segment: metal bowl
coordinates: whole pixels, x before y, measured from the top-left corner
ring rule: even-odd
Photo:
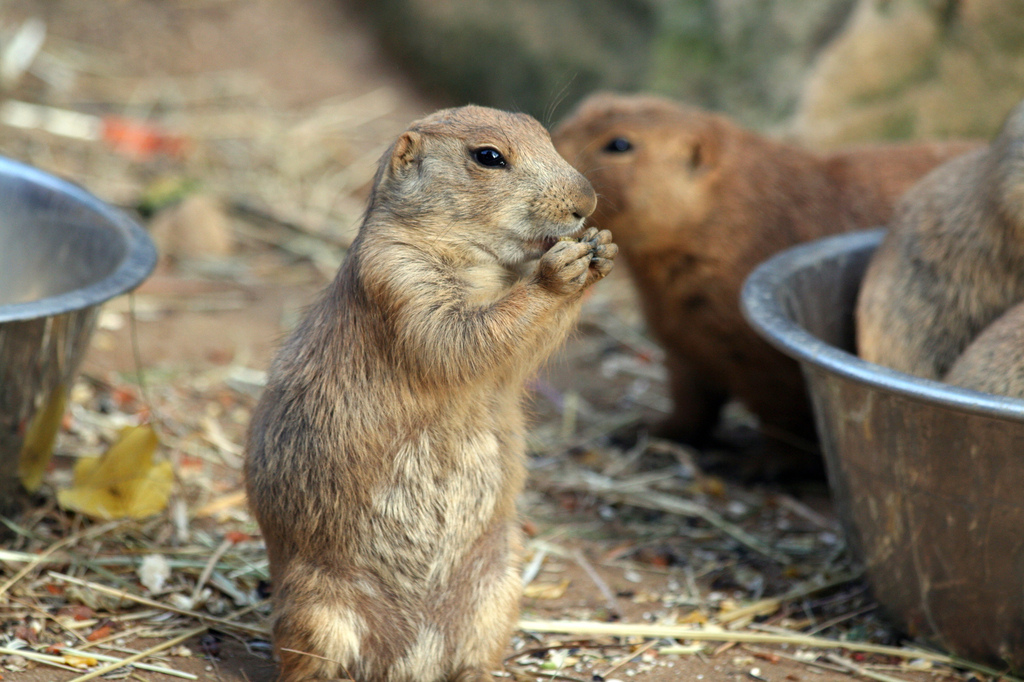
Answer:
[[[747,280],[742,296],[747,319],[766,340],[801,364],[811,396],[834,503],[855,556],[863,562],[869,584],[880,604],[904,631],[967,658],[1024,671],[1024,423],[1024,401],[976,392],[916,377],[863,361],[853,355],[855,299],[870,256],[881,240],[882,229],[825,239],[784,251],[757,268]]]
[[[55,396],[70,385],[88,345],[101,302],[137,287],[154,268],[157,252],[147,233],[135,223],[79,187],[21,163],[0,157],[0,513],[9,513],[17,507],[20,490],[18,468],[25,437],[38,410],[53,403]]]

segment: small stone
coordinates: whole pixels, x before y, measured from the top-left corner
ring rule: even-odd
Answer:
[[[174,261],[181,259],[203,259],[220,258],[230,255],[236,244],[228,216],[222,204],[212,196],[194,194],[186,197],[179,202],[160,211],[153,219],[150,225],[150,232],[162,258]]]
[[[170,575],[171,571],[169,564],[164,556],[159,554],[154,554],[144,557],[137,571],[140,581],[152,594],[161,591]]]
[[[27,659],[19,655],[13,654],[14,655],[9,655],[4,658],[4,664],[9,670],[18,671],[24,670],[27,667],[28,663]]]

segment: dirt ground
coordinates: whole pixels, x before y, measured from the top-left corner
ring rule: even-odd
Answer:
[[[382,55],[361,22],[341,1],[208,0],[146,1],[55,0],[47,3],[11,1],[0,5],[0,29],[15,29],[29,15],[47,22],[45,52],[7,97],[100,115],[114,114],[152,121],[187,140],[187,149],[152,154],[102,141],[65,138],[35,129],[0,128],[0,151],[73,179],[112,203],[134,209],[161,186],[201,186],[199,193],[217,200],[186,227],[200,231],[191,246],[170,237],[183,219],[161,228],[167,257],[132,299],[123,296],[107,305],[87,358],[68,433],[62,434],[50,486],[66,484],[69,465],[87,449],[89,425],[113,413],[150,414],[163,428],[164,454],[177,465],[177,505],[162,518],[81,547],[95,557],[177,552],[182,563],[200,540],[242,533],[246,562],[260,563],[255,526],[239,500],[239,448],[262,374],[283,334],[331,275],[353,233],[377,155],[410,121],[444,103],[416,90]],[[843,553],[842,540],[821,481],[794,486],[742,485],[711,472],[722,458],[642,438],[637,444],[613,437],[662,416],[668,406],[659,351],[645,336],[627,274],[621,267],[588,300],[578,335],[534,383],[531,480],[522,504],[532,575],[523,604],[524,619],[674,625],[719,624],[765,635],[799,633],[899,645]],[[967,674],[926,661],[775,643],[689,645],[625,635],[555,635],[520,631],[509,648],[508,674],[518,679],[767,680],[840,680],[857,667],[901,679],[964,678]],[[255,682],[274,679],[265,637],[216,627],[166,656],[167,664],[206,680]],[[51,599],[71,599],[40,569],[12,589],[4,611],[7,645]],[[89,524],[61,513],[50,500],[26,522],[32,530],[7,549],[31,549],[62,523],[76,533],[88,533]],[[6,657],[3,680],[71,680],[76,673]],[[160,640],[134,638],[126,624],[134,612],[122,602],[105,622],[126,633],[120,644],[142,650]],[[651,501],[670,494],[692,506],[675,512]],[[753,602],[761,608],[746,619],[724,617]],[[156,681],[176,678],[137,669],[131,679]],[[253,627],[265,626],[266,606],[260,603]],[[210,254],[193,244],[227,244]],[[174,522],[175,508],[188,519]],[[773,605],[762,600],[789,595]]]

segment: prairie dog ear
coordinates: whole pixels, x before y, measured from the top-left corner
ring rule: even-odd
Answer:
[[[708,152],[701,140],[696,140],[691,148],[690,161],[690,165],[692,169],[696,170],[707,164],[709,160],[707,156]]]
[[[718,163],[719,149],[717,137],[713,131],[703,131],[698,135],[688,136],[681,142],[676,152],[678,161],[692,172],[698,173],[714,167]]]
[[[419,133],[412,131],[406,131],[401,135],[393,146],[389,163],[390,169],[393,174],[400,174],[405,170],[416,163],[421,156],[423,144],[423,138]]]

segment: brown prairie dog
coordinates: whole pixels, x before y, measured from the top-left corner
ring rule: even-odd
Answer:
[[[336,277],[281,349],[251,424],[245,473],[249,501],[266,539],[274,594],[274,637],[283,682],[344,678],[380,681],[490,680],[516,621],[521,584],[515,502],[524,482],[524,418],[520,407],[526,379],[566,337],[576,319],[583,291],[610,271],[616,250],[607,231],[588,230],[580,239],[558,240],[579,234],[597,199],[589,182],[556,153],[546,130],[531,117],[474,106],[440,111],[413,124],[382,158],[363,225]]]
[[[1024,399],[1024,303],[1019,303],[1011,308],[987,327],[959,356],[943,379],[947,383],[984,392]]]
[[[712,431],[726,398],[736,397],[759,416],[767,431],[813,438],[812,417],[798,365],[762,341],[744,321],[738,299],[743,282],[753,267],[777,251],[824,235],[885,224],[898,197],[934,166],[977,145],[970,143],[923,143],[862,147],[821,155],[744,130],[723,117],[658,97],[599,94],[588,99],[552,133],[558,150],[591,180],[600,197],[594,223],[613,230],[638,289],[649,329],[666,351],[674,412],[662,427],[662,434],[698,443]]]
[[[903,198],[891,223],[889,232],[872,258],[862,284],[857,307],[857,340],[859,353],[864,359],[926,378],[941,379],[966,347],[981,331],[1014,304],[1024,299],[1024,102],[1013,111],[990,145],[948,162],[927,176]]]

